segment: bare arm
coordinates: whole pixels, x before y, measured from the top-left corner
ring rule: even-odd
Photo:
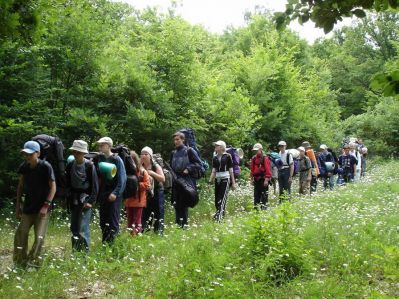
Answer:
[[[17,188],[16,201],[16,218],[19,219],[20,219],[21,213],[21,200],[23,192],[24,178],[22,175],[20,175],[18,184]]]
[[[160,183],[164,183],[165,181],[165,177],[162,168],[158,165],[156,168],[156,172],[155,172],[151,170],[147,170],[148,174],[158,182]]]
[[[209,183],[212,183],[213,182],[216,175],[216,169],[214,168],[212,168],[212,171],[209,179]]]

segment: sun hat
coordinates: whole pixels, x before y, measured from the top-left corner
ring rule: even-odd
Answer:
[[[221,146],[225,148],[226,148],[226,143],[224,141],[220,140],[212,143],[214,144],[212,145],[217,146]]]
[[[74,140],[73,143],[72,147],[68,148],[73,151],[77,151],[83,153],[88,153],[88,145],[85,141],[81,140]]]
[[[284,141],[279,141],[278,144],[278,146],[287,146],[287,143]]]

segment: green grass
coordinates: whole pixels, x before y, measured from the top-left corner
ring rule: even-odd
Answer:
[[[3,215],[0,231],[2,238],[0,245],[0,298],[88,298],[92,297],[113,298],[398,298],[399,293],[399,163],[395,161],[375,166],[363,182],[339,188],[332,192],[320,192],[312,197],[299,198],[279,206],[272,199],[273,207],[264,213],[251,210],[252,192],[250,187],[243,185],[240,189],[230,194],[227,217],[222,224],[216,224],[211,221],[214,210],[212,192],[203,187],[200,205],[190,211],[190,228],[186,230],[176,229],[173,224],[173,211],[169,205],[166,212],[168,227],[163,238],[152,233],[134,238],[123,232],[112,247],[102,247],[97,216],[92,224],[93,251],[87,256],[71,255],[68,219],[60,211],[53,214],[46,242],[46,256],[42,267],[35,271],[12,270],[11,257],[13,237],[16,225],[12,215]]]

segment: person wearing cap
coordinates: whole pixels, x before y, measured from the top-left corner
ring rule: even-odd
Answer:
[[[350,151],[349,153],[355,157],[356,161],[356,167],[354,176],[354,180],[355,182],[360,180],[361,174],[361,170],[362,158],[361,154],[358,149],[357,144],[358,143],[352,142],[349,143]]]
[[[350,154],[350,147],[348,144],[344,144],[343,148],[343,152],[344,153],[339,156],[338,161],[339,165],[342,170],[342,176],[344,180],[344,182],[352,182],[354,178],[354,176],[356,169],[356,165],[357,161],[355,157],[354,156]]]
[[[234,190],[236,186],[233,168],[233,163],[232,156],[226,152],[226,142],[220,140],[214,143],[216,155],[212,158],[212,170],[211,175],[209,180],[209,184],[212,184],[215,180],[215,204],[216,212],[214,216],[215,221],[219,222],[224,218],[227,200],[230,184],[233,190]]]
[[[162,168],[153,158],[153,151],[150,147],[146,146],[141,150],[141,161],[142,165],[152,179],[154,184],[154,191],[151,197],[147,192],[147,206],[144,208],[142,218],[142,224],[144,231],[153,227],[154,231],[162,235],[164,228],[164,189],[163,184],[165,181],[165,176]]]
[[[179,131],[173,134],[173,141],[175,149],[171,154],[170,164],[173,171],[177,177],[185,181],[189,185],[196,190],[196,176],[199,172],[202,166],[201,161],[196,152],[192,148],[188,147],[184,144],[185,138],[185,134]],[[188,225],[188,205],[189,199],[187,199],[187,194],[181,185],[174,181],[172,187],[172,203],[175,209],[176,215],[176,224],[182,228],[186,228]]]
[[[334,174],[335,164],[336,162],[333,155],[328,149],[327,145],[323,144],[319,146],[321,151],[319,155],[320,165],[320,174],[323,179],[323,184],[324,190],[326,190],[328,186],[331,191],[334,187]]]
[[[310,189],[311,193],[317,191],[317,179],[320,174],[320,172],[318,162],[318,157],[316,157],[316,154],[312,147],[308,141],[304,141],[301,146],[304,147],[306,151],[305,153],[309,158],[312,164],[312,174],[311,187]]]
[[[310,184],[312,177],[312,165],[310,160],[305,154],[306,150],[302,146],[298,148],[299,154],[299,159],[298,157],[299,165],[299,194],[301,194],[305,195],[310,194]]]
[[[40,152],[40,145],[35,141],[29,141],[24,144],[24,148],[20,151],[23,153],[25,160],[20,166],[18,170],[19,175],[19,181],[17,189],[16,206],[16,217],[20,222],[16,231],[14,241],[14,245],[13,260],[16,266],[20,267],[33,266],[39,266],[41,259],[40,257],[47,229],[49,216],[49,210],[56,191],[56,186],[54,172],[52,166],[47,161],[39,160]],[[28,242],[29,232],[32,226],[34,227],[34,242],[28,255]],[[22,195],[24,195],[24,200],[22,203]]]
[[[78,251],[84,250],[87,252],[90,246],[90,231],[89,227],[92,213],[92,207],[97,198],[99,187],[98,178],[94,163],[88,160],[84,157],[88,152],[88,144],[82,140],[74,140],[72,146],[68,149],[72,151],[74,160],[69,163],[66,168],[66,185],[69,191],[68,200],[68,206],[71,213],[71,223],[70,228],[72,235],[71,239],[72,245],[72,249]]]
[[[267,208],[268,201],[268,197],[269,183],[272,179],[271,164],[270,160],[268,156],[264,154],[262,145],[260,143],[256,143],[253,147],[255,154],[251,159],[250,164],[250,172],[251,182],[254,187],[254,207],[257,208],[259,207],[263,210]]]
[[[100,184],[98,200],[100,205],[100,225],[102,232],[102,242],[112,242],[119,232],[120,212],[123,193],[127,179],[125,167],[122,160],[119,156],[112,153],[111,151],[113,144],[111,137],[103,137],[97,141],[99,150],[101,154],[99,157],[99,162],[105,162],[115,164],[117,169],[116,175],[111,180],[104,174],[100,174]]]
[[[282,167],[279,168],[278,175],[279,191],[280,201],[284,199],[287,195],[285,193],[291,194],[291,187],[294,171],[294,161],[292,155],[286,151],[287,143],[284,141],[280,141],[278,144],[280,158],[282,162]]]

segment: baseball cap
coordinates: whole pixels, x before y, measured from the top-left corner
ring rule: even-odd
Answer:
[[[68,148],[71,150],[77,151],[83,153],[88,153],[88,149],[87,151],[88,145],[85,141],[81,140],[74,140],[72,147]]]
[[[141,150],[141,153],[145,152],[148,153],[152,158],[153,154],[153,151],[150,147],[146,146]]]
[[[328,148],[327,145],[323,144],[321,146],[320,144],[320,149],[323,149],[324,150]]]
[[[226,148],[226,143],[224,141],[220,140],[212,143],[214,144],[212,145],[217,146],[221,146],[225,148]]]
[[[253,149],[251,150],[256,151],[260,149],[263,149],[263,147],[260,143],[256,143],[253,147]]]
[[[304,147],[302,146],[298,147],[298,150],[301,151],[305,152],[306,151]]]
[[[28,154],[31,154],[35,152],[40,152],[40,146],[38,142],[34,141],[28,141],[24,144],[24,148],[20,151],[23,152],[24,152]]]
[[[111,138],[109,137],[104,137],[100,138],[97,142],[98,143],[103,143],[108,144],[112,147],[113,146],[113,142]]]
[[[279,141],[278,144],[278,146],[285,146],[288,144],[284,141]]]

